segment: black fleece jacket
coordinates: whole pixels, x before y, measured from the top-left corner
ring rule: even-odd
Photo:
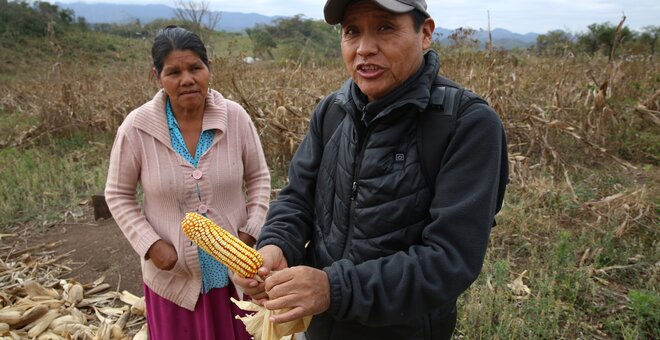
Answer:
[[[272,204],[258,243],[259,248],[272,243],[282,249],[290,266],[307,265],[322,269],[328,274],[331,292],[330,310],[314,318],[308,332],[309,339],[435,339],[438,335],[434,331],[446,316],[454,311],[457,297],[477,278],[481,269],[496,208],[498,194],[503,194],[507,168],[506,140],[502,124],[496,113],[486,104],[470,105],[456,122],[456,130],[444,154],[443,164],[434,184],[427,184],[422,173],[416,135],[417,114],[423,114],[429,102],[432,84],[440,69],[437,54],[431,51],[425,55],[425,61],[419,72],[385,97],[367,104],[364,96],[350,79],[342,88],[319,105],[312,116],[309,131],[291,161],[288,184]],[[339,105],[347,114],[324,146],[321,123],[329,105]]]

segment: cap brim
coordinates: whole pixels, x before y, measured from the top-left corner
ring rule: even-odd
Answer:
[[[410,5],[404,4],[398,1],[394,0],[374,0],[374,2],[375,2],[385,9],[392,12],[399,13],[406,13],[411,11],[415,9],[415,7]]]
[[[331,25],[339,24],[342,21],[346,8],[349,4],[355,0],[328,0],[324,7],[324,17],[326,22]],[[374,0],[375,3],[387,10],[396,13],[406,13],[415,9],[415,7],[393,0]]]
[[[347,5],[354,0],[330,0],[325,3],[324,9],[324,17],[326,22],[331,25],[335,25],[341,22]]]

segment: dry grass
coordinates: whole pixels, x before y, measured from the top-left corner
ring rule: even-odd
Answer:
[[[657,338],[660,328],[658,286],[660,255],[658,239],[658,165],[660,149],[660,64],[654,59],[635,60],[574,57],[552,59],[507,52],[456,52],[442,49],[442,73],[485,96],[500,115],[507,129],[512,180],[503,210],[498,219],[482,275],[461,300],[461,313],[457,335],[470,339],[491,338]],[[10,84],[0,84],[0,157],[4,152],[14,158],[22,150],[39,148],[81,132],[94,142],[96,134],[112,135],[126,113],[152,97],[157,87],[148,79],[149,67],[147,61],[115,63],[102,68],[78,68],[68,63],[52,64]],[[259,129],[269,164],[276,175],[284,172],[292,155],[307,129],[309,116],[323,96],[340,86],[346,75],[339,62],[321,67],[282,62],[263,62],[249,66],[229,57],[213,60],[213,87],[245,107]],[[105,158],[111,145],[95,146],[96,157]],[[92,169],[103,174],[105,168]]]

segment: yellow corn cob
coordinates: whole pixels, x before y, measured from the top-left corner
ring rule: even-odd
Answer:
[[[249,278],[254,276],[263,263],[263,259],[262,255],[236,237],[217,225],[209,219],[197,213],[191,212],[186,214],[185,219],[181,222],[181,226],[184,232],[196,245],[204,250],[237,274],[243,277]]]

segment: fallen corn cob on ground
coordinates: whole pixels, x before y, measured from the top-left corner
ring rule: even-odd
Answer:
[[[211,220],[195,212],[186,213],[185,219],[181,222],[181,226],[184,232],[192,242],[222,263],[235,273],[243,277],[250,278],[254,276],[263,263],[263,259],[262,255],[239,239],[216,224]]]

